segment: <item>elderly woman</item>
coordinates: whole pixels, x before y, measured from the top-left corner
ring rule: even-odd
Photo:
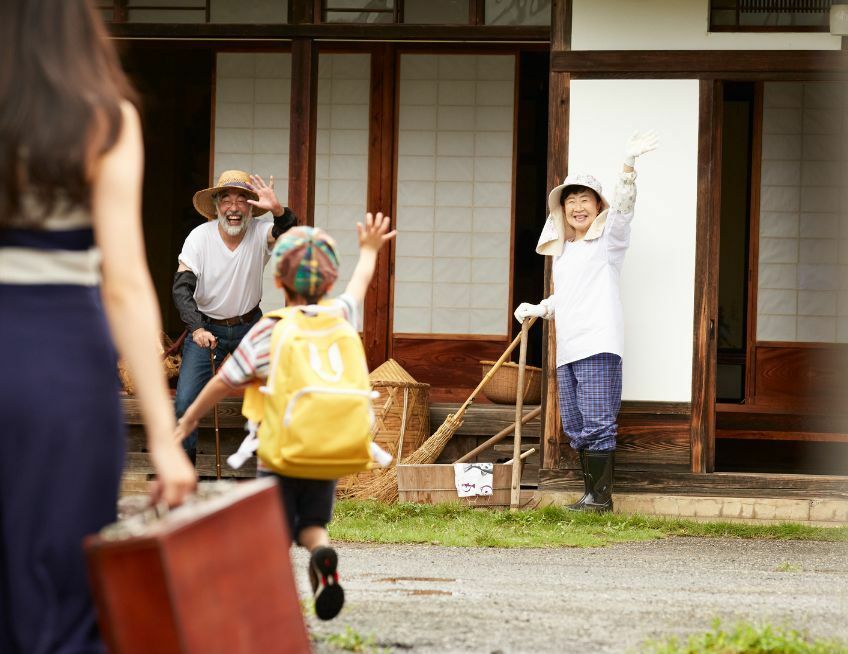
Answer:
[[[621,401],[624,330],[620,286],[621,267],[629,244],[636,195],[634,163],[636,157],[656,148],[657,140],[653,132],[636,133],[627,141],[625,161],[612,204],[604,197],[600,182],[589,174],[568,175],[563,183],[552,190],[548,196],[549,215],[536,248],[537,253],[553,257],[553,294],[536,305],[522,302],[514,314],[519,321],[531,316],[556,319],[556,356],[557,378],[562,425],[572,448],[579,452],[585,491],[583,497],[568,508],[581,511],[612,511],[612,493],[617,427],[616,421]]]

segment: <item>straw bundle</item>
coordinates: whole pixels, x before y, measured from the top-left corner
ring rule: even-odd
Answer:
[[[394,359],[390,359],[370,373],[369,378],[373,389],[380,394],[373,404],[375,420],[373,432],[375,442],[393,456],[393,465],[399,460],[411,455],[429,437],[429,384],[420,383],[413,379]],[[341,479],[337,487],[338,497],[350,497],[359,487],[369,484],[382,470],[360,472]]]
[[[423,464],[435,462],[447,443],[462,423],[461,416],[458,411],[457,415],[449,414],[439,429],[411,454],[400,461],[401,464]],[[397,471],[396,466],[377,472],[371,480],[353,489],[347,497],[354,499],[372,499],[387,503],[397,502],[398,496]]]

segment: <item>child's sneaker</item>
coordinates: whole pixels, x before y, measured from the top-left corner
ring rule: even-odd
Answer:
[[[330,547],[318,547],[311,553],[309,565],[309,576],[314,596],[315,609],[317,617],[323,620],[329,620],[337,616],[344,603],[344,591],[338,580],[336,551]]]

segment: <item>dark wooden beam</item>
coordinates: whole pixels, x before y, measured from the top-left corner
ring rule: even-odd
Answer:
[[[288,0],[288,24],[295,25],[311,24],[316,22],[316,3],[311,0]],[[320,13],[320,6],[318,10]]]
[[[717,288],[719,236],[719,228],[721,140],[720,119],[722,102],[720,82],[700,81],[698,165],[696,219],[695,301],[693,335],[691,444],[692,472],[697,473],[713,472],[714,466],[716,339],[718,292]]]
[[[420,25],[404,24],[282,24],[263,25],[247,24],[182,24],[160,23],[110,23],[108,27],[113,38],[150,39],[207,39],[225,41],[262,40],[291,40],[301,38],[346,41],[368,40],[373,41],[510,42],[549,42],[551,30],[546,26]]]
[[[384,213],[394,218],[393,197],[394,163],[394,116],[396,100],[395,67],[396,56],[394,44],[379,44],[371,54],[370,111],[369,129],[367,211]],[[377,266],[366,296],[364,311],[365,317],[363,337],[370,370],[375,368],[390,357],[391,327],[390,301],[391,285],[390,273],[394,250],[394,241],[380,250]]]
[[[570,76],[566,73],[555,71],[551,64],[549,76],[547,175],[547,189],[553,188],[564,178],[567,168],[568,148]],[[543,436],[541,440],[543,468],[556,469],[560,464],[562,432],[558,405],[556,371],[556,350],[554,320],[543,323],[542,424]],[[572,5],[572,0],[553,0],[551,11],[551,44],[554,49],[563,51],[570,50]],[[545,257],[544,292],[546,297],[553,293],[551,257]]]
[[[485,0],[469,0],[469,24],[474,25],[485,25]]]
[[[288,205],[302,221],[310,225],[314,224],[315,169],[316,149],[317,97],[318,53],[315,42],[311,39],[297,39],[292,44],[292,70],[290,116],[289,173]]]
[[[693,77],[716,76],[733,76],[739,74],[761,74],[768,75],[778,72],[796,74],[836,73],[843,75],[848,71],[848,65],[844,52],[836,50],[806,51],[773,50],[767,51],[698,50],[656,51],[557,51],[552,42],[551,70],[583,77],[614,76],[638,76],[642,77],[683,76]]]

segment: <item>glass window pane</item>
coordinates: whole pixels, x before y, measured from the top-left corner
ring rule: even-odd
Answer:
[[[288,3],[284,0],[253,0],[248,3],[241,0],[210,0],[210,22],[215,23],[238,23],[261,24],[283,24],[287,22]]]
[[[364,11],[370,11],[384,9],[394,9],[394,0],[326,0],[325,7],[327,10],[340,9],[360,9]]]
[[[180,9],[174,10],[164,9],[137,9],[129,8],[127,22],[132,23],[172,23],[177,24],[202,23],[206,23],[206,17],[205,8],[197,9]]]
[[[490,25],[551,25],[551,0],[485,0],[485,24]]]
[[[491,55],[411,55],[402,55],[400,74],[396,211],[398,233],[395,254],[394,303],[394,333],[506,335],[509,317],[510,247],[512,224],[512,172],[515,56]]]
[[[734,26],[736,23],[736,14],[735,10],[714,10],[711,14],[712,26]]]
[[[821,12],[764,12],[740,12],[740,25],[745,26],[773,26],[796,27],[800,26],[809,27],[827,27],[829,24],[829,13]]]
[[[394,23],[394,16],[393,12],[350,12],[328,11],[325,17],[326,23],[366,23],[370,24],[385,23]]]
[[[469,24],[469,0],[405,0],[403,22],[411,24]]]

